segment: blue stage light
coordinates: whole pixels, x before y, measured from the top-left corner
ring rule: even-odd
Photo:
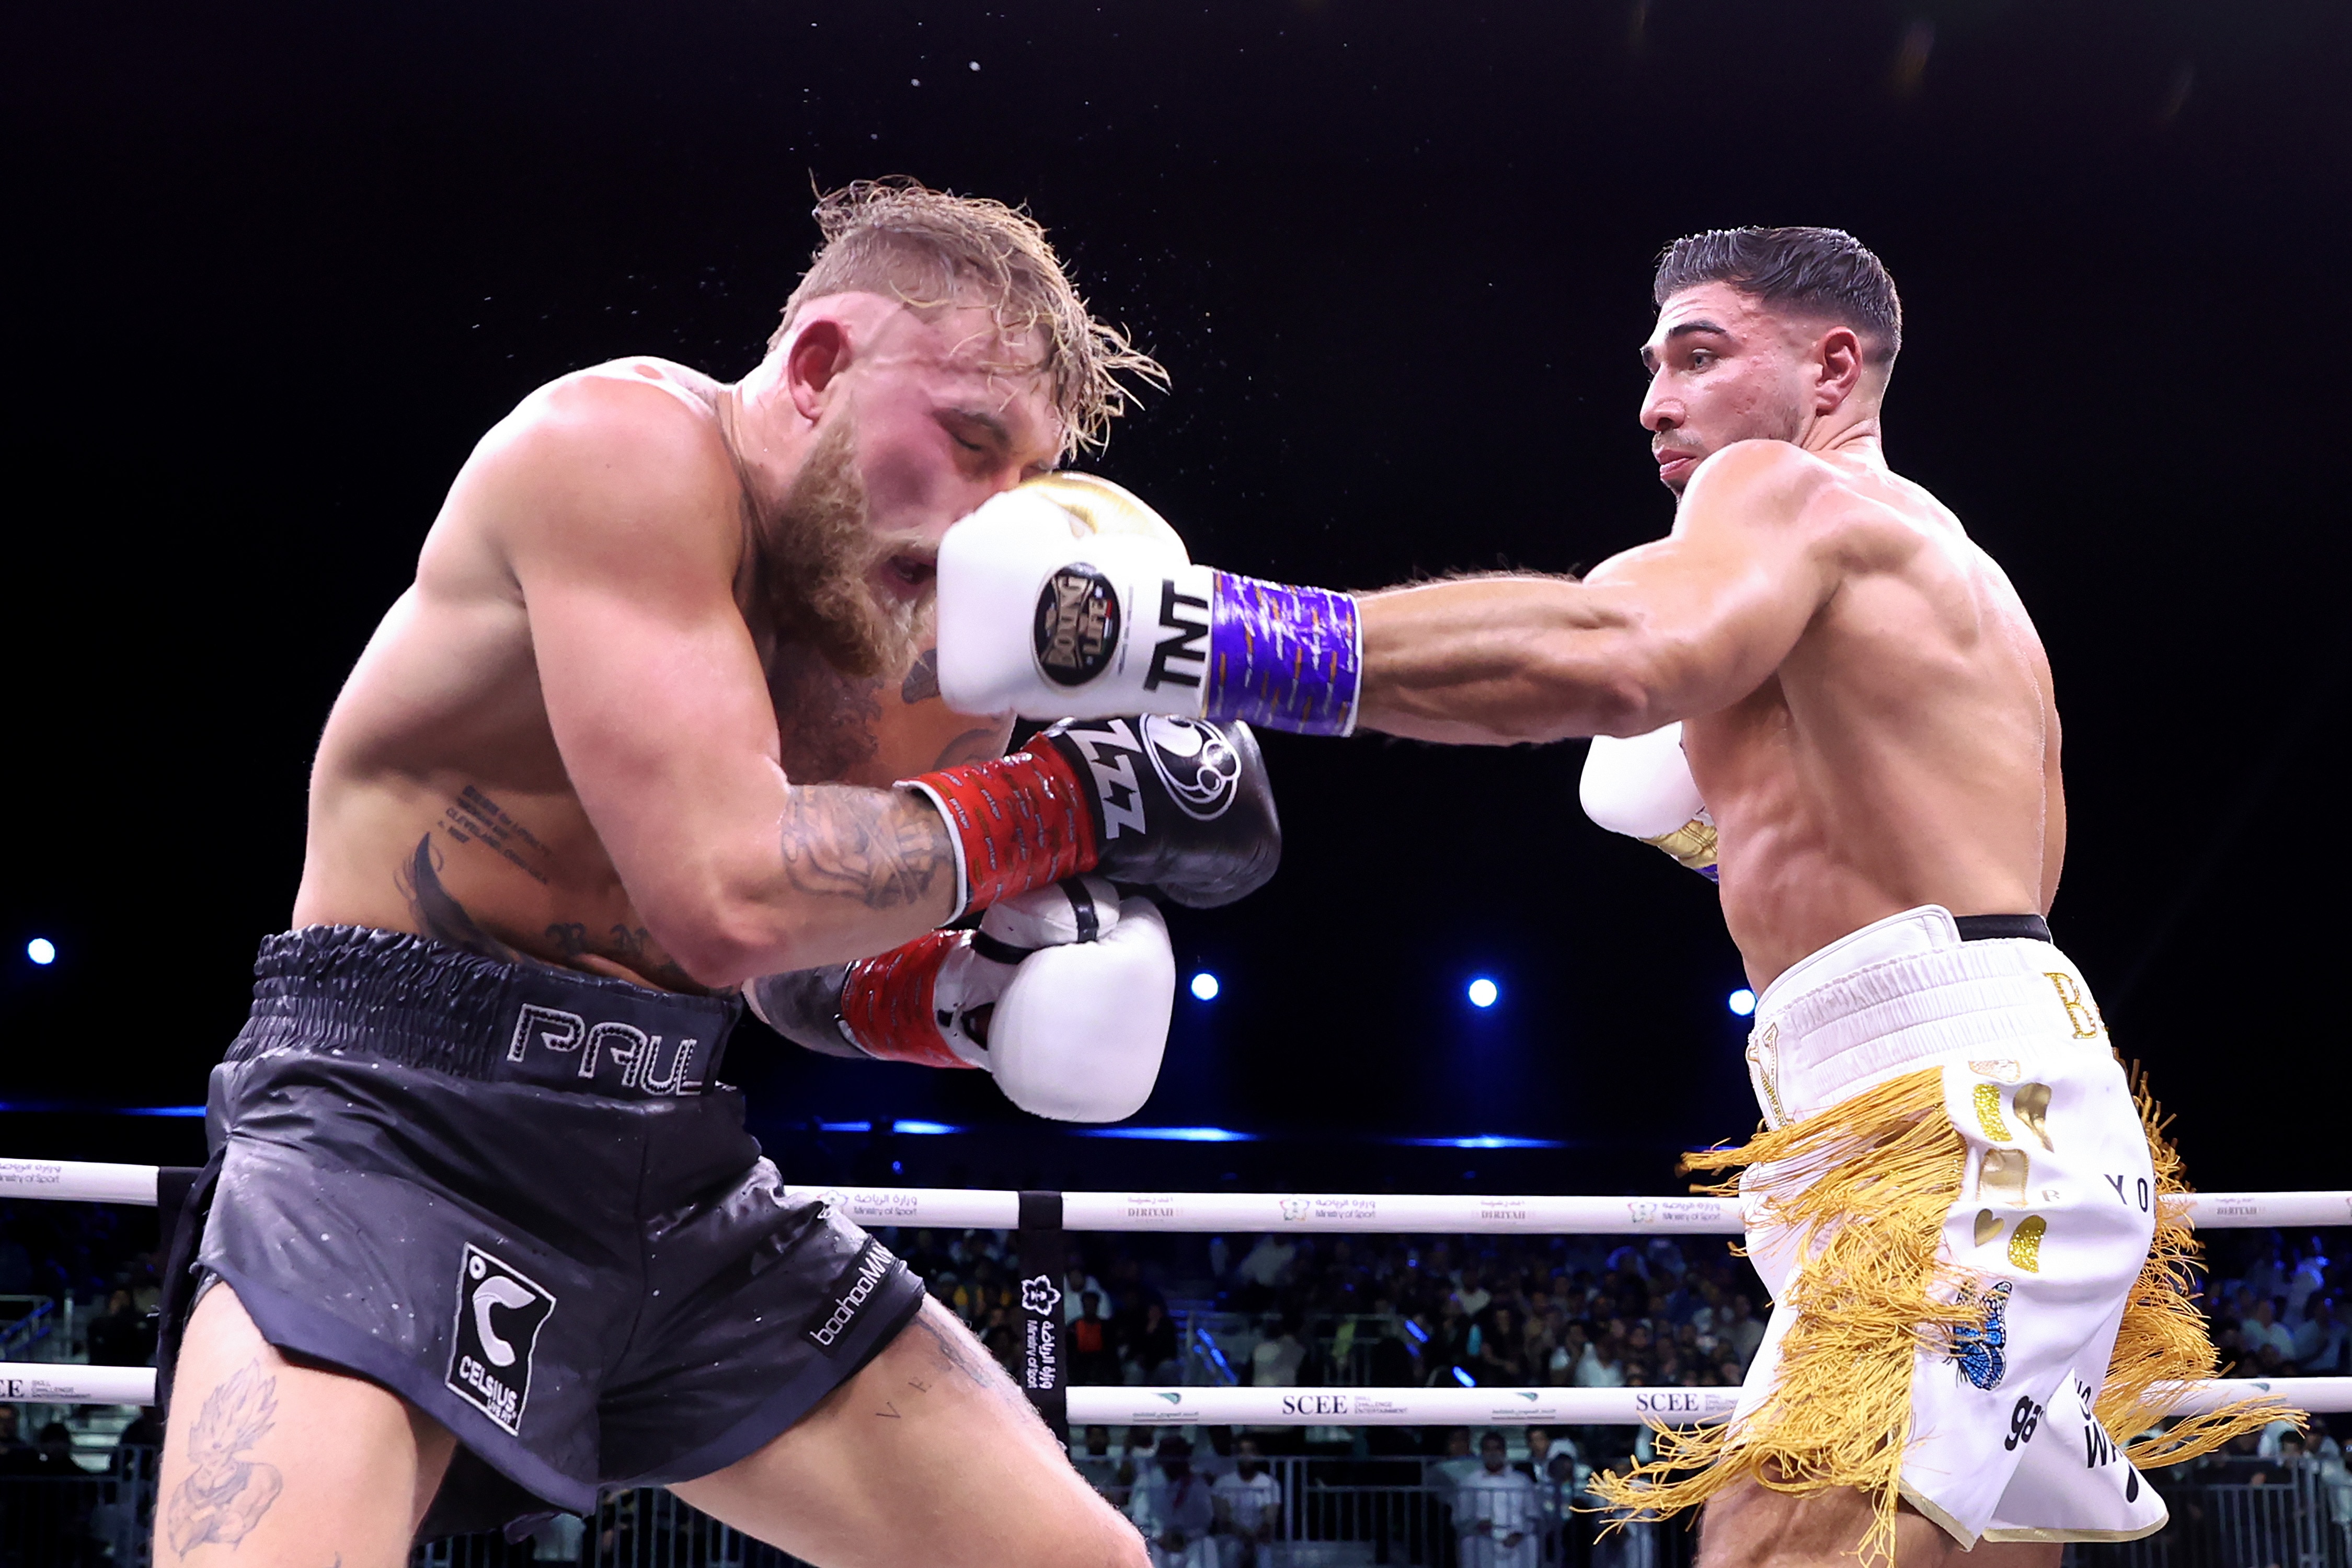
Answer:
[[[1222,990],[1218,977],[1213,973],[1204,970],[1197,973],[1191,979],[1190,989],[1192,996],[1204,1002],[1215,999]]]
[[[28,941],[26,947],[26,956],[34,965],[46,967],[53,964],[57,956],[57,947],[48,938],[37,936]]]
[[[1758,999],[1755,991],[1745,987],[1731,992],[1727,999],[1730,1012],[1741,1017],[1752,1016],[1756,1009]]]
[[[1492,1008],[1499,998],[1499,988],[1495,981],[1486,977],[1477,977],[1468,984],[1466,994],[1471,1005],[1482,1009]]]
[[[1210,1126],[1164,1127],[1139,1126],[1108,1126],[1076,1130],[1076,1136],[1139,1140],[1213,1143],[1255,1141],[1257,1134]]]
[[[958,1134],[963,1130],[958,1126],[931,1121],[901,1119],[893,1123],[893,1129],[897,1134],[906,1135],[943,1135]]]
[[[1458,1364],[1449,1368],[1452,1375],[1458,1384],[1465,1387],[1477,1387],[1475,1378]]]

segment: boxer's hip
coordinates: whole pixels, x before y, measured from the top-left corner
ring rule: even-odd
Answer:
[[[274,1052],[360,1056],[477,1082],[523,1084],[616,1101],[686,1097],[714,1084],[723,1048],[740,1010],[740,998],[686,996],[540,964],[500,962],[410,934],[327,925],[271,936],[261,943],[249,1018],[226,1056],[232,1064]]]
[[[600,978],[495,962],[401,934],[328,927],[274,936],[263,945],[249,1023],[214,1074],[207,1111],[216,1176],[186,1240],[198,1270],[227,1281],[268,1342],[377,1381],[445,1424],[501,1481],[446,1490],[433,1528],[470,1529],[528,1511],[523,1492],[576,1510],[593,1506],[599,1483],[688,1479],[730,1464],[791,1425],[872,1354],[919,1304],[922,1286],[885,1249],[822,1205],[793,1197],[744,1126],[740,1094],[710,1082],[735,1007]]]
[[[2097,1053],[2111,1060],[2104,1021],[2080,969],[2048,939],[2047,928],[2034,916],[1955,917],[1940,906],[1926,905],[1876,921],[1806,956],[1774,981],[1759,999],[1747,1051],[1750,1079],[1768,1124],[1776,1128],[1814,1115],[1870,1087],[1927,1066],[1977,1061],[2014,1063],[2021,1049]]]

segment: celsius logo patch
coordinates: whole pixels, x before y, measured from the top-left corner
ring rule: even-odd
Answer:
[[[528,1397],[536,1338],[556,1305],[555,1298],[538,1283],[481,1249],[467,1243],[461,1260],[453,1352],[446,1385],[510,1435],[517,1435]]]
[[[1211,821],[1228,810],[1236,797],[1242,763],[1232,743],[1218,732],[1193,719],[1167,716],[1149,716],[1140,724],[1152,767],[1180,809],[1196,820]]]
[[[1051,574],[1039,593],[1034,632],[1034,653],[1039,668],[1047,678],[1061,686],[1080,686],[1104,672],[1116,650],[1119,632],[1119,605],[1108,579],[1088,564],[1074,563]]]
[[[803,1336],[828,1357],[835,1354],[863,1315],[898,1260],[877,1240],[869,1236],[826,1291],[803,1333]]]

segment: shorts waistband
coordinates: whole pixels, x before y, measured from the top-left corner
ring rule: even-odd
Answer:
[[[1925,905],[1874,922],[1807,956],[1773,982],[1759,1000],[1747,1053],[1752,1081],[1768,1121],[1775,1126],[1819,1112],[1869,1082],[1936,1059],[1994,1053],[1995,1047],[2029,1040],[2105,1040],[2105,1024],[2081,971],[2050,940],[2040,916],[1955,916],[1939,905]]]
[[[512,1082],[620,1099],[660,1098],[696,1094],[715,1082],[726,1040],[741,1009],[740,998],[693,997],[535,964],[501,962],[413,935],[357,926],[319,925],[268,936],[259,945],[252,1010],[226,1058],[233,1062],[272,1051],[352,1053],[484,1082]]]

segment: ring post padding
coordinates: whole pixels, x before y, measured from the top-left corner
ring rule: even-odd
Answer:
[[[1061,1299],[1067,1269],[1063,1195],[1056,1191],[1024,1191],[1018,1194],[1017,1258],[1021,1275],[1019,1315],[1023,1329],[1023,1389],[1059,1439],[1066,1443],[1066,1344]]]
[[[1161,1425],[1362,1426],[1381,1425],[1696,1425],[1727,1417],[1738,1391],[1727,1388],[1427,1388],[1146,1387],[1081,1385],[1062,1391],[1071,1425]],[[144,1405],[153,1400],[153,1369],[32,1363],[0,1364],[0,1402]],[[2266,1396],[2313,1413],[2352,1413],[2352,1376],[2210,1380],[2198,1385],[2181,1408],[2191,1413],[2247,1397]]]

